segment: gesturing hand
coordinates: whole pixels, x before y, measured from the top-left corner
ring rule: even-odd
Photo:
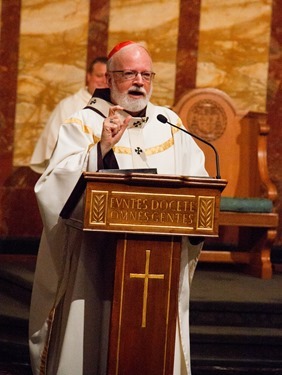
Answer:
[[[123,110],[123,108],[117,105],[110,108],[109,112],[109,116],[104,120],[100,143],[102,155],[103,158],[118,141],[119,141],[128,125],[129,122],[132,117],[129,114],[125,119],[116,111]]]

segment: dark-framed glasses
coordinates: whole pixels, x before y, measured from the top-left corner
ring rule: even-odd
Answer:
[[[119,74],[122,79],[125,80],[132,80],[136,78],[138,74],[141,74],[142,79],[147,82],[148,82],[152,81],[156,73],[150,71],[146,71],[140,72],[133,70],[117,70],[113,71],[108,71],[111,73],[115,73]]]

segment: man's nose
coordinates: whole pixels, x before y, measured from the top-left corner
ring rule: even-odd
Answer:
[[[135,77],[133,82],[138,84],[139,85],[143,85],[144,83],[142,76],[140,72],[138,72]]]

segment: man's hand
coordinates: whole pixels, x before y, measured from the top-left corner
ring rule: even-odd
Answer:
[[[129,122],[132,117],[129,115],[124,119],[117,111],[124,109],[120,106],[112,106],[109,111],[109,116],[104,120],[100,143],[102,155],[103,158],[121,138],[124,132],[127,127]]]

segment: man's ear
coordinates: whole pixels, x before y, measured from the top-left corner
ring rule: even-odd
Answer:
[[[90,78],[91,74],[88,72],[87,71],[86,78],[86,84],[88,85]]]
[[[106,73],[106,77],[107,83],[110,89],[112,86],[112,78],[110,74]]]

